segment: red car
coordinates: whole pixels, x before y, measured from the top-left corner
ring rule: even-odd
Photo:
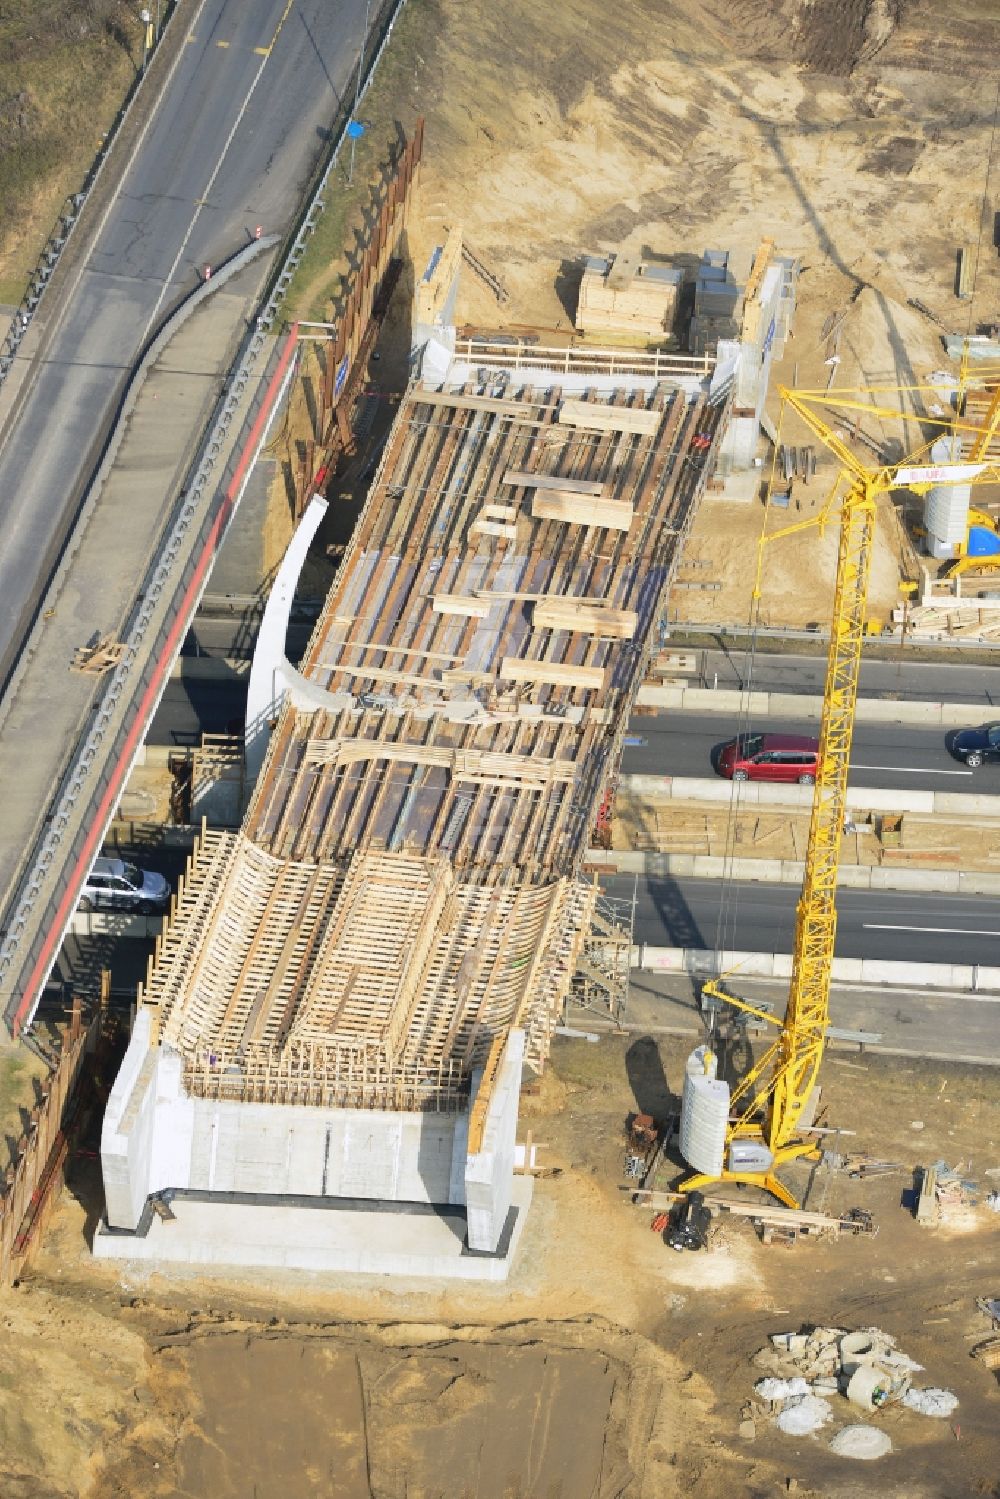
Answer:
[[[803,785],[812,784],[816,780],[819,747],[817,739],[803,736],[775,734],[753,734],[739,737],[723,747],[718,756],[717,768],[720,775],[735,780],[758,780],[774,782],[796,782]]]

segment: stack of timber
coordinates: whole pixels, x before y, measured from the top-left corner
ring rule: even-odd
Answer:
[[[577,328],[584,335],[606,336],[609,332],[649,343],[662,342],[673,331],[683,272],[618,254],[607,260],[596,257],[588,258],[580,286],[577,315]]]

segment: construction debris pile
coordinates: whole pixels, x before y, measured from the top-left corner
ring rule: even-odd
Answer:
[[[894,1337],[874,1327],[852,1332],[838,1327],[817,1327],[808,1332],[775,1334],[753,1358],[754,1365],[765,1373],[754,1385],[756,1399],[745,1411],[740,1434],[754,1436],[757,1415],[771,1415],[779,1429],[790,1435],[810,1435],[835,1421],[844,1410],[836,1397],[843,1397],[851,1406],[870,1414],[894,1403],[928,1416],[947,1417],[959,1403],[954,1393],[937,1388],[912,1389],[912,1377],[923,1367],[896,1348]],[[891,1451],[892,1445],[887,1432],[861,1423],[841,1427],[831,1441],[831,1449],[843,1456],[872,1460]]]
[[[917,1221],[924,1224],[943,1222],[955,1224],[979,1204],[980,1193],[976,1183],[962,1177],[963,1162],[951,1169],[944,1160],[939,1160],[923,1171],[916,1211]]]

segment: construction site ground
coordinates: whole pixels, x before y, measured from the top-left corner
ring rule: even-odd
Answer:
[[[714,855],[769,860],[802,860],[805,855],[810,819],[810,807],[732,810],[728,804],[711,805],[674,798],[658,799],[648,792],[637,798],[619,789],[612,829],[612,850]],[[845,833],[841,847],[841,864],[867,867],[941,869],[1000,872],[1000,819],[924,816],[908,812],[901,814],[855,814],[853,825],[859,830]]]
[[[351,185],[344,158],[329,209],[294,284],[288,309],[306,317],[329,317],[344,265],[340,252],[368,179],[404,127],[426,116],[425,151],[406,236],[411,263],[401,281],[372,384],[382,397],[405,379],[412,281],[454,224],[509,294],[502,306],[467,266],[462,273],[455,319],[469,328],[527,331],[539,342],[561,343],[572,333],[582,255],[617,251],[692,266],[706,248],[723,248],[748,261],[764,234],[803,261],[794,331],[772,384],[825,388],[836,351],[835,387],[908,385],[948,365],[938,325],[908,303],[915,298],[951,331],[993,320],[1000,300],[1000,268],[989,222],[983,231],[972,304],[953,296],[958,244],[978,244],[995,100],[991,82],[1000,24],[990,0],[961,0],[944,15],[928,0],[893,3],[712,0],[694,10],[679,0],[650,7],[634,0],[613,7],[539,7],[520,0],[500,11],[481,0],[411,1],[397,24],[387,64],[364,99],[367,125]],[[715,497],[704,503],[687,548],[695,567],[679,577],[698,586],[675,591],[671,607],[679,620],[739,623],[746,619],[763,511],[758,503]],[[767,564],[763,612],[771,625],[825,623],[830,611],[836,534],[830,528],[820,541],[813,531],[775,546]],[[914,560],[887,506],[881,518],[868,614],[885,621]],[[290,414],[270,526],[277,555],[289,535],[289,487],[310,422],[306,398]],[[769,527],[806,517],[828,490],[835,470],[827,463],[807,486],[795,485],[791,511],[773,513]],[[877,444],[922,442],[920,428],[852,411],[846,414]],[[366,467],[363,455],[332,494],[351,512],[350,483]],[[782,426],[783,442],[816,442],[794,417]],[[336,504],[321,539],[336,543]],[[891,393],[885,403],[909,411],[910,397]],[[379,420],[361,444],[377,450]]]
[[[855,1129],[837,1148],[899,1163],[896,1175],[860,1181],[834,1176],[825,1207],[832,1214],[860,1205],[875,1214],[878,1236],[764,1246],[746,1221],[719,1218],[707,1252],[676,1254],[650,1231],[651,1212],[631,1205],[623,1172],[626,1120],[637,1110],[660,1118],[676,1109],[687,1041],[640,1036],[559,1042],[538,1093],[524,1100],[520,1135],[531,1130],[542,1165],[521,1251],[508,1285],[470,1291],[371,1278],[331,1281],[269,1273],[234,1281],[171,1268],[169,1276],[94,1263],[87,1247],[101,1207],[97,1161],[80,1156],[34,1265],[0,1307],[0,1479],[10,1499],[88,1499],[340,1495],[352,1499],[535,1499],[542,1495],[669,1499],[673,1496],[778,1495],[792,1486],[811,1499],[853,1499],[876,1488],[899,1499],[996,1495],[995,1434],[1000,1388],[968,1350],[991,1330],[974,1301],[1000,1291],[997,1217],[982,1206],[938,1227],[920,1227],[899,1200],[913,1184],[913,1167],[943,1158],[989,1188],[986,1170],[1000,1164],[1000,1071],[870,1057],[829,1056],[824,1073],[825,1122]],[[829,1429],[818,1438],[789,1438],[759,1419],[754,1440],[739,1437],[740,1410],[760,1373],[748,1361],[772,1334],[815,1323],[884,1328],[926,1371],[917,1381],[952,1389],[961,1402],[950,1422],[894,1408],[873,1418],[892,1435],[894,1454],[863,1472],[828,1451]]]
[[[875,1489],[906,1499],[999,1495],[995,1439],[1000,1389],[968,1349],[989,1331],[974,1298],[1000,1294],[999,1219],[981,1207],[968,1222],[923,1229],[899,1203],[916,1165],[944,1158],[981,1182],[1000,1161],[997,1070],[830,1054],[822,1072],[829,1118],[858,1130],[851,1147],[900,1162],[901,1174],[862,1182],[834,1178],[827,1207],[865,1206],[876,1214],[878,1237],[763,1247],[747,1223],[722,1222],[707,1253],[671,1254],[623,1192],[624,1120],[636,1110],[661,1114],[677,1104],[687,1042],[560,1041],[538,1097],[526,1099],[522,1121],[559,1175],[539,1179],[519,1261],[508,1287],[462,1291],[378,1282],[142,1276],[93,1263],[88,1247],[102,1207],[96,1138],[80,1158],[30,1273],[0,1301],[0,1481],[10,1499],[341,1494],[393,1499],[594,1494],[595,1499],[746,1494],[858,1499]],[[836,319],[842,315],[837,386],[873,379],[896,384],[947,365],[935,326],[906,304],[914,296],[958,331],[995,315],[1000,272],[987,228],[975,302],[952,297],[956,245],[977,242],[993,115],[998,22],[991,0],[959,0],[946,15],[928,0],[816,0],[555,6],[468,0],[410,0],[393,69],[364,101],[369,140],[379,148],[425,113],[428,142],[408,240],[417,274],[453,222],[509,290],[504,308],[466,272],[457,317],[477,327],[528,326],[555,341],[569,334],[581,253],[630,250],[692,264],[706,247],[751,252],[765,233],[804,262],[796,327],[777,378],[803,386],[825,386]],[[741,1407],[757,1376],[748,1359],[771,1333],[814,1323],[883,1327],[962,1403],[951,1422],[886,1411],[895,1454],[863,1471],[829,1454],[825,1438],[790,1438],[761,1423],[752,1443],[738,1436]],[[678,591],[688,620],[744,618],[762,508],[717,498],[703,506],[683,580],[724,584]],[[764,601],[770,624],[825,622],[830,610],[833,546],[792,541]],[[405,380],[409,319],[401,299],[391,319],[375,388],[381,411],[332,512],[323,545],[338,545],[349,531],[370,447],[393,414],[386,397]],[[290,533],[288,476],[299,455],[305,397],[287,425],[269,535],[276,558]],[[871,613],[888,607],[903,562],[887,516],[877,560]],[[313,262],[302,301],[322,310],[339,268]],[[799,501],[824,493],[820,475]]]

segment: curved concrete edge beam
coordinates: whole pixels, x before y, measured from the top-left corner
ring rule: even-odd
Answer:
[[[307,682],[287,661],[285,649],[290,613],[297,585],[308,551],[327,509],[327,502],[316,494],[310,501],[290,543],[276,575],[261,622],[252,662],[247,697],[245,751],[248,784],[254,784],[262,766],[270,739],[271,726],[287,690],[297,705],[316,708],[329,706],[329,694]],[[304,688],[321,696],[321,701],[308,701]]]

